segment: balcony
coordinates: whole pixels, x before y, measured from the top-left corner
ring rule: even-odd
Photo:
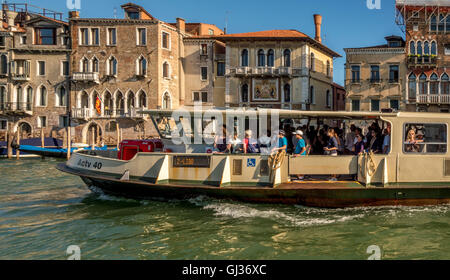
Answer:
[[[302,75],[302,68],[284,67],[232,67],[226,69],[226,75],[229,76],[237,76],[235,77],[242,76],[280,76],[297,77]]]
[[[425,67],[432,68],[437,66],[437,57],[435,56],[409,56],[408,59],[408,67]]]
[[[72,80],[76,82],[83,82],[87,83],[92,82],[98,84],[100,83],[99,77],[99,73],[91,72],[75,72],[77,73],[73,73]]]
[[[72,118],[77,119],[85,120],[86,121],[90,119],[106,119],[123,118],[127,118],[140,119],[144,118],[144,114],[138,113],[146,108],[130,108],[127,112],[123,109],[107,110],[103,110],[103,114],[99,115],[95,109],[87,108],[72,108]]]
[[[11,74],[11,79],[15,81],[20,82],[30,81],[30,75],[31,74],[27,73],[20,74],[14,73]]]
[[[30,116],[34,113],[33,112],[32,104],[27,102],[6,102],[2,104],[0,104],[0,112],[1,110],[4,114],[11,115],[20,115],[24,116],[25,115]]]
[[[418,95],[417,99],[417,103],[422,104],[450,104],[450,95]]]

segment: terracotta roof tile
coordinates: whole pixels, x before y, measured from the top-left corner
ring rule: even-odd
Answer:
[[[228,38],[265,38],[269,37],[274,38],[307,38],[308,36],[303,33],[296,30],[269,30],[267,31],[251,32],[247,33],[243,33],[229,34],[219,36],[217,37]]]

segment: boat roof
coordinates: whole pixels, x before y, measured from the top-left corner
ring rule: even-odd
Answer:
[[[213,112],[216,114],[239,116],[255,116],[255,111],[258,115],[261,113],[265,113],[268,115],[278,114],[280,118],[323,118],[348,119],[378,119],[383,117],[414,118],[448,118],[448,115],[441,113],[415,112],[395,112],[391,113],[371,112],[350,112],[338,111],[311,111],[272,109],[250,108],[224,108],[204,109],[182,108],[178,110],[168,110],[164,109],[160,110],[145,110],[141,113],[153,116],[171,116],[175,112],[186,112],[192,116],[201,113],[201,114]]]

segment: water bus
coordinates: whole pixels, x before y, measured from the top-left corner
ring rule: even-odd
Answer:
[[[212,154],[212,143],[206,137],[201,144],[174,144],[177,136],[170,132],[175,128],[184,131],[184,138],[194,137],[186,128],[187,118],[173,118],[173,111],[155,110],[147,111],[159,132],[164,147],[163,151],[142,152],[135,146],[135,154],[125,160],[118,158],[118,151],[87,151],[75,153],[69,161],[57,167],[60,171],[81,177],[85,183],[111,195],[142,199],[163,198],[183,199],[201,196],[258,203],[295,204],[312,207],[335,208],[393,205],[418,206],[450,203],[450,153],[448,147],[448,138],[450,118],[444,114],[407,112],[393,113],[349,112],[321,112],[282,110],[244,110],[234,116],[235,125],[246,126],[255,119],[260,130],[260,116],[263,112],[270,119],[279,118],[280,122],[286,121],[297,123],[317,124],[328,123],[347,128],[352,124],[367,125],[376,122],[383,127],[391,126],[390,147],[386,154],[363,153],[356,155],[342,155],[335,157],[324,155],[312,155],[299,157],[283,154]],[[422,140],[412,142],[407,139],[411,130],[423,135]],[[292,180],[297,174],[309,175],[313,179],[305,181]],[[339,181],[327,181],[329,174],[340,174]],[[212,113],[224,117],[231,111],[223,109]],[[191,110],[188,115],[205,115],[211,113]],[[204,131],[212,122],[202,121]]]

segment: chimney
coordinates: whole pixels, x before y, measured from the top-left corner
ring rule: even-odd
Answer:
[[[176,23],[177,29],[178,29],[182,32],[185,32],[186,31],[185,26],[185,20],[181,18],[177,18],[176,21],[177,19],[177,25]]]
[[[321,32],[322,16],[318,14],[315,14],[314,17],[315,27],[316,31],[315,40],[321,43],[322,41],[321,36]]]
[[[79,15],[79,11],[69,11],[69,19],[78,19],[80,14]]]

